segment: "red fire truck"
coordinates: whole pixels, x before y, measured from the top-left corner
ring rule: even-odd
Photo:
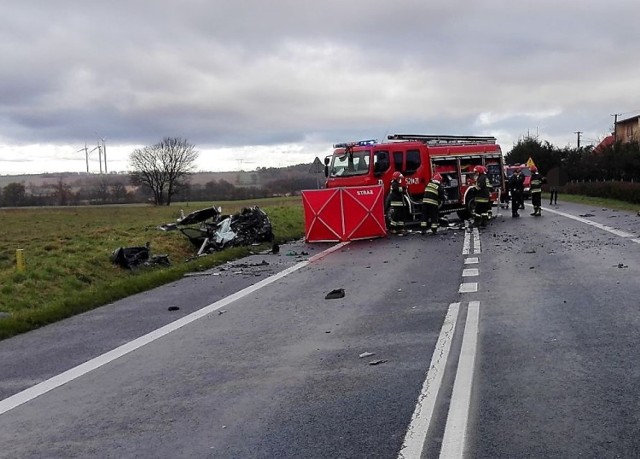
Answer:
[[[442,174],[446,198],[441,210],[441,214],[457,212],[460,218],[469,218],[475,206],[475,192],[473,176],[473,170],[476,165],[482,165],[487,168],[490,181],[493,186],[491,198],[494,203],[499,201],[500,194],[505,192],[505,184],[503,171],[504,165],[501,150],[494,137],[437,135],[415,135],[395,134],[389,136],[383,144],[373,140],[336,144],[332,155],[325,158],[326,187],[331,188],[383,184],[386,197],[389,193],[392,174],[398,170],[404,175],[407,185],[406,201],[411,211],[412,221],[419,222],[421,215],[421,202],[425,187],[435,172]]]

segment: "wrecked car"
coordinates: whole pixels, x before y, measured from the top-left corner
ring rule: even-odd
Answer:
[[[197,255],[221,250],[228,247],[249,245],[265,242],[273,242],[274,238],[271,223],[266,213],[257,206],[244,208],[238,213],[231,215],[223,215],[220,208],[211,207],[195,211],[187,215],[183,215],[177,219],[177,223],[164,225],[160,228],[165,230],[178,229],[183,233],[198,250]]]

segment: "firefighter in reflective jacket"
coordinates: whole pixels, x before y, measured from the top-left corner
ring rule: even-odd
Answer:
[[[405,184],[404,176],[398,171],[397,171],[392,174],[391,188],[389,197],[391,212],[390,224],[392,233],[403,232],[407,213],[407,205],[404,198]]]
[[[435,234],[439,225],[439,208],[443,202],[445,197],[444,192],[444,188],[441,183],[443,177],[437,172],[432,178],[425,188],[422,204],[422,210],[421,229],[423,235],[429,227],[434,235]]]
[[[535,212],[530,214],[533,216],[541,216],[541,201],[542,183],[544,182],[544,178],[538,173],[537,167],[531,165],[530,170],[532,174],[530,182],[531,202]]]
[[[489,217],[490,205],[491,207],[490,198],[491,186],[488,178],[486,174],[486,170],[484,166],[479,165],[475,166],[474,171],[477,175],[475,186],[476,191],[475,198],[476,207],[475,207],[474,224],[477,226],[486,227]]]

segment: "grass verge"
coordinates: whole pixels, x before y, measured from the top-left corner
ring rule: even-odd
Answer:
[[[185,213],[211,206],[211,203],[178,203],[168,207],[124,206],[0,209],[0,217],[3,223],[3,237],[0,241],[0,339],[7,338],[179,279],[187,273],[200,271],[270,248],[268,244],[249,247],[235,247],[201,257],[193,258],[197,250],[180,231],[159,231],[158,225],[176,221],[182,208]],[[304,233],[304,217],[300,197],[218,203],[226,214],[235,213],[243,207],[258,205],[269,215],[277,243],[299,239]],[[131,271],[111,265],[110,254],[119,247],[140,246],[150,242],[151,255],[167,254],[172,263],[170,267],[144,267]],[[16,249],[22,249],[25,260],[25,270],[18,273],[16,263]]]
[[[557,199],[561,202],[563,201],[588,205],[601,208],[605,208],[628,211],[635,213],[640,211],[640,205],[614,199],[591,197],[581,195],[565,194],[560,193]],[[543,193],[542,200],[543,205],[549,201],[549,193]]]

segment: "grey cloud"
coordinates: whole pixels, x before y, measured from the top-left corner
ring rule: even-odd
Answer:
[[[380,137],[389,131],[473,134],[500,132],[508,145],[538,123],[554,139],[574,139],[573,132],[588,124],[595,134],[609,130],[608,114],[634,110],[640,103],[633,99],[634,78],[637,73],[635,20],[640,13],[638,2],[618,1],[614,6],[593,0],[519,2],[498,0],[436,2],[371,0],[308,2],[294,1],[184,1],[38,2],[30,0],[6,3],[0,18],[0,79],[0,141],[6,146],[31,143],[82,144],[98,132],[121,145],[149,144],[171,134],[208,147],[266,145],[308,142],[309,137],[328,144],[357,136]],[[535,119],[526,113],[550,113],[545,119]],[[484,112],[496,115],[477,122]]]

